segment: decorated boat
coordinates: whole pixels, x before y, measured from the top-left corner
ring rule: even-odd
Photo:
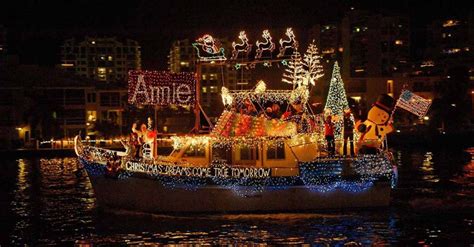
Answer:
[[[355,156],[329,155],[323,136],[321,115],[295,115],[286,119],[272,119],[265,115],[253,116],[230,108],[223,112],[211,133],[177,136],[172,137],[173,151],[169,156],[153,156],[149,149],[153,144],[153,138],[138,150],[124,142],[125,151],[108,150],[92,146],[83,145],[79,136],[75,140],[75,150],[90,179],[100,206],[155,213],[200,212],[291,211],[387,206],[390,200],[390,191],[396,181],[396,170],[391,153],[386,150],[376,148],[372,153],[359,153]],[[260,97],[272,101],[291,100],[293,91],[270,91],[260,92],[256,90],[231,92],[224,96],[238,102],[248,100],[259,103]]]
[[[420,116],[425,115],[430,103],[408,91],[404,91],[397,102],[387,95],[382,95],[368,112],[367,120],[355,123],[352,115],[343,116],[349,109],[337,63],[335,64],[328,97],[324,113],[315,114],[310,103],[309,88],[322,75],[314,44],[308,48],[309,56],[305,54],[303,71],[296,71],[302,68],[292,30],[288,29],[287,34],[293,42],[281,42],[280,54],[286,54],[288,49],[294,49],[291,58],[283,57],[278,62],[284,62],[288,67],[282,81],[293,84],[293,88],[288,90],[269,90],[263,81],[258,82],[253,89],[232,91],[222,86],[222,100],[225,108],[210,132],[171,136],[173,151],[165,156],[157,154],[158,138],[150,122],[138,132],[133,126],[133,132],[143,140],[138,146],[135,140],[123,140],[123,151],[110,150],[84,144],[79,135],[75,139],[75,152],[88,174],[100,207],[155,213],[254,212],[309,211],[315,210],[387,206],[390,202],[390,193],[397,180],[397,169],[392,155],[387,148],[386,135],[392,131],[391,123],[392,115],[397,107],[406,109]],[[141,105],[192,105],[196,110],[196,127],[200,123],[199,84],[199,68],[197,73],[178,73],[143,71],[130,71],[129,76],[129,103]],[[195,44],[198,54],[209,53],[202,61],[209,62],[226,61],[223,51],[209,35]],[[342,138],[356,144],[348,156]],[[346,129],[352,122],[356,131],[348,136]],[[335,145],[328,136],[327,125],[331,128],[332,139],[336,139]],[[239,50],[233,53],[234,57],[241,57]],[[253,64],[262,62],[257,55]],[[266,66],[275,60],[268,60],[262,63]],[[241,63],[234,66],[238,69],[246,65]],[[241,39],[247,39],[241,31]],[[330,92],[343,93],[336,96]]]

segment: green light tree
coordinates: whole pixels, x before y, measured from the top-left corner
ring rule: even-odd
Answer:
[[[324,110],[328,114],[333,116],[335,120],[335,129],[334,133],[336,139],[342,139],[343,119],[343,115],[345,110],[349,109],[349,106],[345,90],[343,81],[340,73],[340,69],[338,65],[337,60],[334,65],[332,76],[330,83],[329,91]]]

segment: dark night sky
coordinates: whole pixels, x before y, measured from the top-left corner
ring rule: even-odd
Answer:
[[[102,1],[84,0],[69,1],[63,0],[16,0],[9,3],[0,10],[0,21],[8,30],[9,51],[20,55],[21,63],[35,63],[43,65],[53,65],[59,62],[59,47],[64,39],[74,36],[79,37],[87,35],[130,37],[139,41],[142,46],[142,55],[145,68],[165,69],[166,59],[171,41],[180,38],[195,38],[200,34],[208,32],[217,36],[235,35],[238,31],[243,29],[258,32],[264,28],[282,28],[292,26],[301,30],[321,22],[338,21],[350,6],[386,13],[396,13],[408,15],[412,20],[412,26],[417,30],[429,23],[435,18],[453,16],[467,16],[474,8],[474,1],[439,0],[429,1],[401,0],[395,1],[377,0],[379,1],[317,0],[253,0],[227,1],[223,0],[179,1],[161,1],[138,0],[118,1],[106,0]]]

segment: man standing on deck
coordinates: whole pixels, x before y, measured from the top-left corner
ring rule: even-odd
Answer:
[[[325,136],[327,143],[327,147],[328,155],[334,155],[335,153],[335,149],[334,130],[334,124],[332,121],[332,116],[330,115],[329,114],[326,118],[324,128],[325,126]]]
[[[343,138],[344,139],[343,152],[344,155],[347,155],[347,142],[349,138],[350,146],[350,152],[351,156],[355,156],[354,149],[354,141],[353,137],[354,133],[353,132],[354,126],[353,121],[351,117],[351,113],[350,109],[347,109],[344,113],[343,121],[344,125],[344,129]]]

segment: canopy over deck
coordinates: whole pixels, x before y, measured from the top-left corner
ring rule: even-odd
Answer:
[[[217,137],[257,137],[290,137],[293,135],[297,134],[297,126],[295,122],[276,119],[268,119],[263,116],[257,117],[225,110],[220,117],[216,125],[211,134]]]

